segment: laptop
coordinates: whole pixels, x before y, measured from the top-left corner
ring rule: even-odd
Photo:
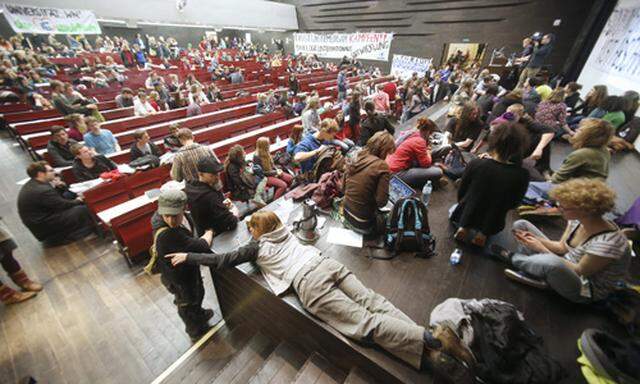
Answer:
[[[403,181],[396,176],[392,176],[390,180],[389,187],[389,201],[386,207],[392,208],[395,203],[401,199],[416,195],[416,191]]]

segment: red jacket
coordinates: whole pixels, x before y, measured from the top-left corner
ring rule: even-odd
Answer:
[[[415,132],[407,137],[396,149],[395,152],[387,157],[386,161],[392,173],[402,171],[414,167],[429,168],[432,163],[430,149],[425,139],[421,136],[419,132]]]
[[[397,91],[397,85],[393,82],[388,82],[383,86],[383,90],[389,97],[389,101],[394,101],[396,97]]]

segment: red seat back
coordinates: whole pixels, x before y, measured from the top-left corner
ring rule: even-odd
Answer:
[[[130,259],[132,259],[141,254],[148,251],[153,242],[153,236],[151,224],[151,218],[157,209],[157,201],[143,206],[111,220],[111,228],[117,240]]]
[[[95,214],[99,212],[128,201],[132,197],[126,187],[126,182],[125,178],[114,181],[101,184],[83,193],[85,202],[91,211]]]

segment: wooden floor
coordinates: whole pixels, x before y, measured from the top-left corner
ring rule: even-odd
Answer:
[[[45,284],[45,290],[34,299],[23,304],[0,308],[0,383],[12,383],[29,374],[47,383],[149,383],[191,346],[169,296],[157,277],[150,277],[130,269],[108,240],[97,238],[62,247],[44,249],[21,224],[16,211],[17,181],[26,177],[24,168],[28,162],[27,155],[4,135],[0,140],[0,213],[19,246],[15,256],[32,276]],[[618,328],[604,316],[583,307],[572,305],[550,293],[539,292],[507,281],[502,275],[503,265],[466,250],[461,265],[453,267],[446,262],[454,246],[445,213],[455,200],[455,187],[450,185],[434,192],[430,204],[431,226],[438,240],[436,259],[417,261],[428,266],[427,273],[415,273],[414,261],[400,258],[390,261],[373,260],[366,257],[366,251],[360,252],[348,265],[364,283],[383,294],[415,320],[425,324],[434,306],[449,297],[476,298],[490,297],[512,302],[523,312],[528,322],[543,336],[551,354],[559,359],[573,375],[567,382],[581,382],[575,363],[577,337],[586,327],[602,327],[618,332]],[[635,153],[614,157],[609,182],[619,193],[618,206],[623,212],[640,193],[640,161]],[[389,282],[399,279],[415,282],[415,289],[410,292],[395,289]],[[552,162],[556,167],[570,149],[566,146],[554,145]],[[204,273],[207,292],[206,307],[217,307],[209,275]],[[557,234],[562,222],[548,222],[544,225]],[[634,262],[635,277],[639,278],[637,258]],[[7,282],[6,274],[1,271],[0,280]]]

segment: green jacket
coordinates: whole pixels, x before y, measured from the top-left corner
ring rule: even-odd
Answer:
[[[607,148],[589,148],[587,147],[578,149],[572,152],[567,156],[558,170],[554,174],[552,178],[552,183],[557,184],[561,183],[570,179],[583,177],[590,178],[598,178],[607,179],[610,160],[610,154]]]
[[[625,122],[625,116],[624,112],[620,111],[616,111],[614,112],[610,112],[605,114],[602,118],[604,120],[609,122],[613,125],[616,130]]]

